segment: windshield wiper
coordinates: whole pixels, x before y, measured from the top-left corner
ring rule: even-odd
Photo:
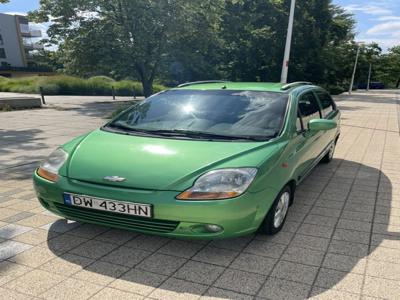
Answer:
[[[125,126],[121,124],[112,123],[105,127],[116,129],[124,132],[128,134],[131,133],[150,135],[174,137],[199,138],[213,140],[211,139],[228,140],[242,140],[261,141],[265,141],[274,137],[272,136],[241,136],[226,135],[208,132],[198,131],[185,130],[181,129],[161,130],[149,130],[143,129],[133,128],[129,126]]]
[[[272,137],[243,136],[236,136],[220,134],[208,132],[199,131],[183,130],[178,129],[174,129],[170,130],[150,130],[146,132],[153,133],[165,136],[180,136],[196,138],[222,139],[223,140],[245,140],[264,141]]]
[[[114,129],[121,131],[122,131],[128,134],[133,132],[134,133],[142,134],[147,135],[153,135],[152,131],[150,131],[139,129],[134,128],[127,126],[125,126],[121,124],[111,123],[103,128]]]

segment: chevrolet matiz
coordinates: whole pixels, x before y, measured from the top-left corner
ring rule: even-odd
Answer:
[[[238,83],[218,81],[188,83],[155,95],[133,105],[104,126],[88,134],[76,138],[54,151],[34,173],[34,185],[40,203],[48,210],[67,219],[153,234],[173,237],[210,239],[227,238],[249,234],[259,230],[267,234],[276,234],[283,226],[290,206],[293,202],[296,187],[320,161],[327,162],[332,160],[339,133],[340,113],[330,95],[322,88],[303,82],[287,84],[269,83]]]

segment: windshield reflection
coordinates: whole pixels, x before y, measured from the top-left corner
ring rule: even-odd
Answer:
[[[136,105],[110,123],[109,126],[138,132],[139,131],[150,133],[170,133],[181,136],[195,133],[198,138],[202,133],[207,134],[207,139],[212,135],[217,135],[221,138],[225,136],[231,138],[235,137],[242,138],[262,138],[269,139],[278,135],[282,127],[288,99],[288,95],[284,93],[272,92],[244,91],[216,90],[170,90],[150,98]]]

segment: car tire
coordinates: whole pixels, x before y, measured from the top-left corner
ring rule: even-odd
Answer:
[[[336,141],[332,143],[329,148],[328,152],[326,154],[321,160],[322,163],[330,163],[333,159],[333,158],[335,151],[336,145]]]
[[[290,205],[292,201],[293,195],[291,187],[287,184],[281,191],[278,195],[266,216],[261,226],[262,232],[268,235],[273,235],[279,232],[283,227],[286,220],[288,210]]]

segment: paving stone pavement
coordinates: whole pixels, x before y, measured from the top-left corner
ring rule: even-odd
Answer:
[[[256,234],[231,240],[215,241],[184,241],[137,234],[132,232],[62,220],[43,209],[36,199],[32,188],[31,175],[37,164],[57,146],[104,123],[103,117],[120,104],[93,98],[56,99],[54,108],[0,113],[0,299],[251,299],[400,299],[400,140],[399,133],[400,99],[396,91],[372,91],[368,94],[360,92],[336,97],[342,113],[342,133],[334,161],[328,165],[319,165],[298,188],[295,201],[282,232],[273,237]]]

